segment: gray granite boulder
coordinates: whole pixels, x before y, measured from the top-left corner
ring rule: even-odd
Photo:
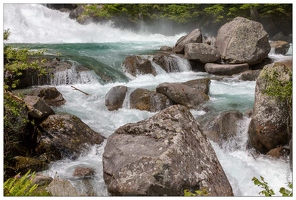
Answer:
[[[103,164],[104,180],[107,185],[109,194],[119,196],[184,196],[184,189],[195,190],[199,190],[206,189],[210,196],[233,196],[232,188],[223,170],[209,141],[203,134],[198,123],[186,107],[179,105],[174,105],[160,112],[148,119],[135,123],[126,124],[117,129],[113,134],[108,137],[103,156]]]

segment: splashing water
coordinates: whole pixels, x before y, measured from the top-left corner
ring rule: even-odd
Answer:
[[[158,68],[158,76],[140,75],[136,77],[129,77],[122,72],[121,62],[127,55],[138,54],[146,55],[157,50],[162,46],[172,46],[184,33],[173,36],[168,36],[146,32],[137,33],[127,30],[123,30],[113,27],[112,23],[80,25],[74,20],[69,19],[68,14],[49,9],[39,4],[4,4],[4,30],[10,29],[9,43],[19,43],[16,45],[26,45],[34,49],[46,48],[51,56],[61,52],[64,58],[72,62],[72,68],[56,75],[52,83],[62,94],[66,101],[65,105],[54,109],[56,113],[65,112],[75,115],[94,130],[108,138],[117,128],[125,124],[146,119],[156,114],[151,112],[131,109],[127,106],[116,111],[108,111],[105,105],[105,96],[112,87],[120,85],[128,86],[130,92],[137,88],[155,89],[158,84],[165,82],[182,82],[210,76],[206,73],[191,71],[187,60],[176,58],[181,72],[167,73]],[[273,190],[279,195],[279,188],[285,186],[287,182],[292,180],[288,162],[284,160],[275,160],[265,156],[255,156],[245,148],[248,138],[247,129],[250,119],[245,117],[239,124],[238,136],[219,147],[216,143],[212,142],[212,145],[233,189],[234,196],[261,196],[257,193],[262,190],[251,181],[253,177],[263,176]],[[241,82],[234,78],[227,81],[211,81],[210,90],[210,100],[208,104],[214,107],[217,113],[228,110],[239,110],[243,112],[253,107],[254,99],[255,81]],[[96,170],[96,174],[93,180],[93,188],[97,196],[109,196],[103,180],[102,156],[106,141],[101,145],[93,146],[76,160],[65,159],[52,163],[45,173],[53,177],[57,175],[70,180],[79,190],[84,191],[85,187],[81,182],[72,178],[73,170],[79,166],[87,166]],[[113,82],[103,83],[96,73],[102,73],[113,78]],[[89,72],[82,71],[78,73],[76,69],[77,63],[85,65],[94,70]],[[195,117],[203,116],[206,112],[199,110],[190,110]],[[288,58],[284,56],[271,54],[272,59],[277,60]],[[73,89],[71,85],[88,93],[88,96]],[[128,98],[124,104],[128,106]],[[291,49],[288,56],[292,55]]]

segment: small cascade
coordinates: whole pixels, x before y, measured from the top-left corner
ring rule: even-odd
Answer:
[[[178,61],[178,57],[176,60],[175,57],[167,56],[165,60],[166,62],[168,72],[181,72]]]
[[[162,69],[159,65],[152,61],[151,62],[151,63],[155,70],[158,75],[161,74],[165,74],[166,72],[166,71]]]
[[[147,58],[151,63],[155,69],[155,70],[157,73],[158,74],[170,73],[179,72],[186,72],[191,70],[191,66],[188,60],[172,54],[168,55],[161,55],[160,58],[159,57],[162,66],[161,66],[154,61],[153,60],[154,56],[148,56]]]
[[[224,143],[223,143],[222,147],[225,151],[230,152],[232,152],[236,150],[246,150],[247,145],[248,141],[248,127],[251,120],[251,118],[243,117],[243,119],[237,121],[237,135],[228,141]]]
[[[186,72],[191,70],[192,68],[189,61],[187,59],[179,57],[180,56],[174,55],[170,55],[176,59],[177,65],[179,69],[180,72]]]
[[[124,101],[122,105],[123,109],[124,108],[130,109],[130,97],[131,93],[137,88],[129,88],[128,86]]]
[[[95,73],[94,71],[78,71],[76,65],[72,65],[72,67],[63,71],[58,71],[54,73],[54,76],[52,80],[51,81],[51,85],[63,85],[78,84],[97,83],[99,82],[99,78],[98,77]]]

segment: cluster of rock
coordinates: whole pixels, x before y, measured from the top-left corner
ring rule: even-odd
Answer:
[[[33,152],[30,154],[19,155],[15,157],[15,166],[13,166],[17,171],[25,173],[30,169],[38,171],[47,169],[49,162],[56,161],[65,158],[76,158],[80,155],[82,151],[88,149],[91,145],[100,144],[104,141],[105,137],[99,133],[94,131],[77,117],[70,114],[56,114],[52,108],[54,106],[59,106],[65,103],[65,101],[60,92],[54,87],[43,87],[36,89],[29,94],[25,96],[23,100],[19,99],[21,101],[26,105],[25,110],[29,121],[27,126],[32,126],[25,137],[27,152]]]
[[[186,188],[192,191],[206,189],[210,196],[233,196],[233,192],[230,184],[209,140],[216,142],[221,145],[238,134],[238,123],[245,116],[237,111],[226,111],[210,120],[202,127],[192,115],[190,109],[196,109],[209,99],[210,78],[206,78],[179,83],[161,83],[153,90],[138,88],[129,88],[122,85],[114,87],[106,94],[105,103],[108,110],[113,111],[125,106],[129,108],[157,112],[153,117],[136,123],[127,124],[117,129],[107,140],[103,156],[103,175],[110,195],[129,196],[139,195],[146,196],[176,196],[183,195]],[[248,116],[251,121],[249,127],[249,142],[252,147],[264,154],[280,157],[287,153],[292,147],[291,138],[291,111],[292,107],[287,101],[268,96],[264,92],[267,85],[266,74],[277,73],[279,78],[286,83],[292,80],[291,62],[266,64],[266,59],[271,47],[268,40],[268,35],[264,30],[261,24],[242,18],[237,18],[220,28],[217,37],[204,39],[198,28],[178,40],[173,48],[161,48],[166,51],[149,57],[140,55],[128,56],[123,62],[124,71],[134,76],[141,74],[158,74],[157,68],[167,72],[173,72],[181,70],[175,58],[187,60],[190,65],[201,64],[208,73],[218,75],[229,75],[241,73],[247,77],[252,77],[256,81],[255,103],[254,108]],[[34,153],[33,158],[22,155],[15,157],[17,170],[25,172],[29,169],[38,171],[45,170],[49,162],[59,160],[65,157],[75,159],[85,149],[90,145],[100,144],[107,138],[92,130],[77,117],[69,114],[56,114],[51,107],[62,105],[65,101],[59,92],[53,87],[36,89],[24,98],[29,120],[34,121],[36,128],[27,135],[30,148]],[[86,193],[82,194],[75,190],[68,181],[55,178],[54,180],[38,176],[41,185],[44,180],[52,185],[48,187],[53,195],[78,196],[85,195],[90,196],[94,194],[91,184],[86,179],[94,175],[95,169],[82,167],[73,172],[73,177],[82,178],[89,189]],[[258,65],[267,65],[261,70],[257,70]],[[55,188],[62,188],[61,191],[54,191]],[[128,105],[123,104],[128,101]]]
[[[208,73],[218,75],[230,75],[242,73],[241,80],[257,80],[255,105],[253,110],[243,114],[238,111],[226,111],[210,120],[202,128],[187,109],[194,108],[206,101],[208,97],[197,94],[197,90],[191,86],[185,87],[186,83],[163,83],[156,87],[155,91],[136,89],[127,97],[128,89],[124,86],[113,87],[106,96],[106,105],[109,110],[115,110],[121,108],[125,99],[130,97],[130,108],[152,111],[162,110],[151,118],[136,123],[124,125],[118,129],[108,138],[103,157],[104,179],[111,195],[182,195],[185,189],[193,190],[206,188],[211,196],[225,196],[233,195],[227,179],[225,179],[223,169],[217,169],[218,160],[212,149],[209,139],[221,145],[232,138],[239,136],[239,125],[245,117],[250,118],[248,148],[253,148],[260,152],[277,158],[287,156],[292,148],[290,124],[291,120],[291,108],[285,101],[263,94],[266,84],[265,75],[266,71],[271,71],[276,66],[276,72],[287,81],[292,81],[291,73],[284,69],[289,67],[289,62],[273,64],[267,57],[271,49],[267,34],[260,23],[239,17],[221,27],[218,32],[217,38],[210,38],[204,40],[199,29],[194,30],[177,41],[175,47],[162,47],[161,50],[165,50],[172,54],[181,54],[192,63],[202,64]],[[156,75],[153,66],[149,59],[139,62],[135,61],[133,65],[123,64],[125,71],[134,75],[149,73]],[[286,54],[287,50],[286,42],[276,53]],[[203,94],[207,95],[208,84],[194,84],[203,88]],[[214,181],[206,182],[213,179],[212,174],[218,171]],[[148,66],[150,72],[145,71],[144,66]],[[199,169],[208,169],[204,174]],[[146,63],[140,67],[136,68],[141,63]],[[279,48],[272,44],[274,49]],[[138,59],[139,55],[133,57]],[[200,79],[204,81],[208,79]]]
[[[146,110],[152,112],[156,112],[164,109],[172,105],[177,104],[183,105],[189,108],[196,108],[209,99],[208,95],[209,91],[210,80],[208,77],[203,79],[198,79],[180,83],[169,83],[165,82],[158,85],[155,90],[151,90],[140,88],[135,89],[124,86],[117,86],[110,89],[105,98],[105,104],[108,110],[113,111],[121,108],[125,106],[132,109]],[[128,102],[128,105],[124,105],[124,102]]]

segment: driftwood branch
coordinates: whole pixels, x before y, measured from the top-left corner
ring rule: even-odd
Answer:
[[[85,94],[85,95],[89,95],[89,94],[73,86],[70,86],[75,89],[73,90],[77,90]]]

